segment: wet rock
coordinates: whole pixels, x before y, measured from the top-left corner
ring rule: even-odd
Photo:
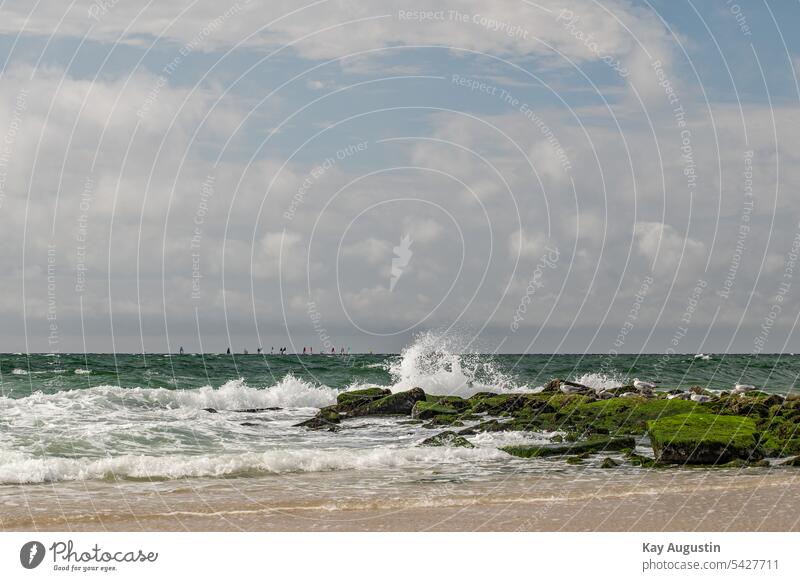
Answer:
[[[761,459],[763,454],[758,445],[755,421],[748,417],[728,416],[697,412],[648,421],[647,425],[656,461],[674,464],[722,464],[738,459],[751,461]]]
[[[587,393],[595,391],[582,384],[558,378],[554,378],[545,384],[541,393]]]
[[[600,466],[600,468],[605,469],[609,469],[619,467],[620,463],[610,457],[605,457]]]
[[[438,402],[421,401],[417,401],[412,409],[411,414],[412,418],[425,420],[430,419],[436,416],[445,415],[456,415],[460,411],[453,407],[447,405],[443,405]]]
[[[210,408],[203,408],[203,411],[214,414],[218,413],[218,411],[216,409],[212,408],[208,407]]]
[[[330,431],[337,431],[339,428],[338,424],[341,422],[341,415],[335,410],[335,406],[331,406],[329,407],[320,409],[316,416],[310,419],[295,425],[294,427],[302,427],[314,430],[321,430],[326,429]]]
[[[635,447],[635,440],[631,437],[610,437],[596,436],[583,441],[561,444],[507,446],[500,449],[514,456],[526,458],[572,454],[591,453],[605,451],[617,451]]]
[[[484,432],[495,432],[513,430],[515,425],[514,422],[502,422],[492,419],[470,427],[463,429],[458,432],[461,435],[473,435]]]
[[[375,387],[357,390],[347,391],[338,394],[337,399],[337,410],[340,412],[346,412],[348,411],[390,395],[391,391],[388,389]]]
[[[420,388],[416,387],[408,391],[388,395],[362,405],[353,409],[348,412],[348,417],[356,417],[374,415],[410,415],[415,404],[426,399],[426,393]]]
[[[426,439],[419,446],[442,447],[455,447],[474,448],[475,446],[465,438],[452,431],[446,431]]]
[[[501,394],[474,396],[469,399],[472,413],[487,413],[494,416],[509,415],[551,413],[556,410],[550,402],[551,398],[542,394],[522,393]],[[559,392],[558,397],[565,397]]]

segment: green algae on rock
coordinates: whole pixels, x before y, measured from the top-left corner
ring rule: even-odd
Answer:
[[[446,431],[426,439],[420,443],[420,446],[441,447],[455,447],[474,448],[475,446],[465,438],[451,431]]]
[[[659,419],[648,422],[648,430],[655,455],[656,461],[677,464],[723,464],[735,459],[750,460],[759,460],[764,456],[758,445],[758,435],[755,421],[749,417],[726,416],[709,413],[689,413]]]
[[[582,441],[565,444],[525,445],[507,446],[500,449],[517,457],[527,458],[560,455],[576,455],[584,453],[593,453],[603,451],[617,451],[635,447],[635,440],[631,437],[609,437],[595,436]]]
[[[354,417],[374,415],[410,415],[415,403],[426,400],[426,393],[420,388],[416,387],[404,392],[396,393],[379,398],[364,404],[353,409],[348,412],[348,416]]]

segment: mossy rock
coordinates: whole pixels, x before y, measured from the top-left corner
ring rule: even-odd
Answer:
[[[496,419],[492,419],[464,429],[457,432],[461,435],[473,435],[484,432],[492,432],[509,431],[514,429],[513,422],[504,421],[502,422]]]
[[[793,410],[788,410],[788,415],[783,413],[766,418],[758,418],[757,427],[761,433],[760,445],[769,456],[781,457],[800,454],[800,418],[794,415]]]
[[[575,388],[587,390],[592,390],[589,387],[582,384],[558,378],[552,379],[543,386],[541,393],[560,393],[561,386],[569,386]]]
[[[295,427],[303,427],[314,430],[319,430],[326,429],[330,431],[338,431],[338,425],[341,421],[341,416],[336,410],[336,406],[330,406],[325,408],[320,409],[316,415],[310,419],[295,425]]]
[[[465,438],[452,431],[446,431],[426,439],[419,446],[440,447],[455,447],[474,448],[475,446]]]
[[[592,453],[604,451],[616,451],[632,447],[636,444],[632,437],[609,437],[597,436],[583,441],[565,444],[529,445],[507,446],[500,449],[512,455],[524,458],[543,457],[557,455],[576,455],[584,453]]]
[[[643,434],[646,430],[646,425],[648,421],[680,414],[690,413],[702,408],[702,404],[692,401],[673,399],[616,398],[586,404],[578,407],[574,412],[573,422],[580,420],[585,424],[598,428],[603,428],[613,432],[631,434]]]
[[[780,463],[779,466],[784,467],[800,467],[800,456],[796,456],[794,457],[789,459],[785,461]]]
[[[429,419],[427,423],[423,424],[423,428],[429,429],[444,426],[459,427],[463,426],[463,422],[460,421],[456,415],[438,415]]]
[[[454,408],[460,411],[462,411],[470,407],[470,402],[463,398],[456,396],[445,396],[426,394],[426,402],[431,403],[435,403],[440,405]]]
[[[609,469],[618,467],[621,464],[609,456],[603,459],[600,468],[605,469]]]
[[[659,463],[654,459],[631,452],[626,454],[626,458],[631,465],[645,468],[653,468],[665,466]]]
[[[566,458],[566,463],[572,465],[579,465],[584,463],[584,459],[580,456],[570,456]]]
[[[413,388],[407,391],[391,394],[362,405],[353,409],[348,412],[348,416],[353,417],[380,415],[410,415],[415,404],[420,401],[425,401],[426,395],[424,391],[420,388]]]
[[[456,408],[445,405],[438,402],[422,401],[417,401],[414,405],[411,412],[412,418],[425,420],[430,419],[436,416],[445,415],[456,415],[460,412]]]
[[[341,412],[345,412],[363,405],[390,395],[391,391],[387,389],[375,387],[376,388],[369,388],[342,392],[337,395],[337,409]]]
[[[726,415],[753,416],[766,417],[770,415],[770,408],[772,404],[765,403],[767,398],[757,397],[753,397],[748,394],[744,396],[737,394],[721,397],[710,405],[710,410],[716,413]]]
[[[541,394],[523,393],[515,393],[511,394],[477,394],[468,399],[471,413],[487,413],[494,416],[509,415],[553,412],[555,410],[550,403],[550,398]]]
[[[745,417],[719,415],[700,412],[673,416],[650,421],[647,425],[656,460],[660,462],[676,464],[723,464],[735,459],[756,460],[763,458],[763,454],[758,445],[758,437],[755,420]]]

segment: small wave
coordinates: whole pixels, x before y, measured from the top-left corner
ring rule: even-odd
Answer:
[[[91,370],[80,368],[74,370],[74,374],[81,375],[87,375],[92,373]]]
[[[707,361],[711,359],[711,355],[700,353],[698,354],[694,355],[694,359],[698,360],[696,359]]]
[[[12,375],[29,375],[29,371],[19,368],[15,368],[11,371]]]
[[[150,479],[171,480],[184,478],[248,476],[263,474],[279,474],[386,468],[399,468],[415,465],[437,465],[489,461],[509,457],[495,448],[413,448],[271,450],[259,453],[224,454],[200,456],[177,455],[160,457],[131,455],[101,459],[48,457],[38,458],[17,452],[0,452],[0,484],[17,484],[100,479]]]
[[[218,388],[207,386],[195,389],[173,390],[158,388],[130,388],[108,385],[59,392],[51,394],[38,393],[19,399],[0,398],[0,410],[16,407],[27,409],[32,405],[59,406],[67,405],[101,409],[159,406],[165,408],[182,407],[196,409],[211,408],[222,409],[237,409],[267,407],[306,408],[320,408],[335,403],[338,391],[326,386],[317,386],[288,374],[276,385],[266,388],[254,388],[246,385],[244,379],[230,380]]]

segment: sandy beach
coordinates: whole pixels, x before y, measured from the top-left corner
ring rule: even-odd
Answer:
[[[347,492],[361,475],[350,473],[309,474],[296,477],[264,477],[224,480],[188,480],[177,482],[84,482],[2,487],[0,491],[0,526],[1,530],[84,531],[800,531],[800,490],[796,471],[776,469],[717,470],[687,469],[604,473],[595,470],[538,476],[520,475],[477,481],[385,484],[362,494]]]

